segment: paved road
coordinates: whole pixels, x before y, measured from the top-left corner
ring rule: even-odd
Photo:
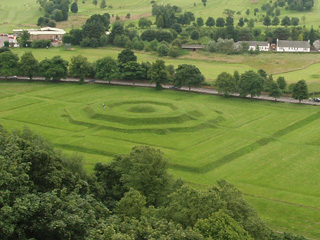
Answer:
[[[129,86],[142,87],[146,87],[155,88],[155,83],[137,82],[133,85],[133,83],[128,81],[117,80],[115,81],[111,81],[110,85]],[[215,89],[209,88],[191,87],[190,92],[213,95],[221,95]],[[277,99],[277,102],[290,103],[299,104],[299,101],[291,98],[289,97],[284,97],[284,96]],[[179,89],[174,89],[172,88],[173,86],[169,84],[163,86],[164,89],[179,91],[183,91],[187,92],[189,91],[188,87],[183,87]],[[274,98],[268,96],[263,94],[263,95],[257,97],[252,98],[256,100],[271,101],[275,102]],[[108,82],[101,80],[95,80],[93,81],[88,79],[84,81],[87,83],[94,84],[109,84]],[[314,102],[307,100],[303,100],[300,104],[311,105],[320,106],[320,102]],[[66,78],[68,79],[63,79],[59,82],[71,82],[76,83],[80,80],[79,79],[71,78]],[[45,81],[45,79],[41,77],[37,77],[32,79],[35,81]],[[19,77],[15,80],[21,80],[25,81],[30,79],[27,77]],[[236,97],[241,98],[238,93],[234,93],[236,94],[231,94],[232,97]],[[0,80],[5,78],[0,76]],[[248,100],[251,97],[247,97]]]

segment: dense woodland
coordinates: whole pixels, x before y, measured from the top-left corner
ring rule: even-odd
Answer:
[[[118,154],[110,164],[96,163],[93,172],[89,174],[83,169],[80,156],[76,155],[67,157],[55,150],[51,144],[27,129],[10,133],[0,126],[0,239],[195,239],[219,239],[223,240],[232,239],[270,239],[274,240],[291,239],[299,240],[305,238],[288,234],[274,234],[259,217],[254,209],[244,200],[240,191],[224,180],[220,180],[212,187],[208,189],[197,190],[180,180],[174,180],[168,172],[168,161],[161,151],[145,146],[135,146],[129,154]]]

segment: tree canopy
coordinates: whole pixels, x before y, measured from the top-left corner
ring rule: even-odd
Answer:
[[[167,82],[168,78],[168,74],[166,70],[165,62],[162,60],[155,60],[157,61],[153,63],[148,71],[148,77],[151,81],[156,83],[156,89],[162,89],[162,88],[161,84],[165,84]]]
[[[299,102],[300,104],[303,99],[307,99],[308,97],[308,88],[306,83],[305,80],[300,80],[295,84],[293,89],[292,96],[293,98],[299,100]]]
[[[233,93],[236,91],[237,85],[236,79],[230,74],[225,72],[222,72],[222,73],[218,75],[217,79],[215,82],[215,86],[219,93],[223,92],[225,96],[227,96],[231,93]]]
[[[203,81],[204,81],[204,77],[201,73],[199,69],[195,66],[194,65],[182,64],[181,66],[180,64],[176,70],[176,73],[174,77],[174,82],[175,86],[182,87],[180,86],[186,85],[189,87],[189,91],[191,90],[191,86],[200,86]]]
[[[241,75],[239,83],[239,92],[241,96],[247,96],[249,93],[252,99],[255,96],[259,96],[263,90],[264,83],[264,79],[258,74],[251,70],[249,71],[247,71]]]

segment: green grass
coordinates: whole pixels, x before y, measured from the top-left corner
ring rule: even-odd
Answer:
[[[320,119],[320,108],[312,106],[305,106],[219,97],[172,91],[158,91],[151,89],[88,84],[16,83],[0,82],[0,123],[9,129],[20,129],[26,126],[49,140],[66,154],[77,152],[84,156],[85,167],[90,171],[96,162],[110,162],[115,154],[127,154],[134,145],[148,145],[161,149],[169,160],[171,173],[177,178],[181,178],[198,186],[212,186],[216,180],[223,178],[235,185],[244,193],[245,197],[275,231],[288,231],[318,239],[320,235],[319,225],[320,221],[320,183],[319,178],[320,128],[318,123]]]
[[[200,1],[188,0],[177,0],[173,2],[169,0],[163,0],[161,1],[157,1],[158,4],[172,4],[179,6],[185,11],[190,11],[194,13],[196,17],[203,17],[205,21],[210,16],[215,18],[220,17],[226,17],[223,13],[224,9],[229,9],[242,12],[240,15],[235,14],[235,23],[241,17],[255,18],[259,21],[256,24],[257,27],[265,28],[262,24],[262,16],[266,13],[260,11],[257,16],[253,16],[253,8],[260,8],[264,4],[268,2],[268,0],[262,0],[258,1],[254,0],[222,0],[208,1],[205,8]],[[113,8],[100,9],[99,6],[95,7],[90,0],[86,0],[85,3],[78,1],[79,12],[75,14],[70,12],[68,21],[60,22],[56,26],[68,30],[79,27],[84,23],[87,18],[94,14],[102,14],[107,12],[114,16],[118,15],[124,20],[127,13],[131,14],[131,21],[136,22],[141,17],[150,17],[151,13],[151,4],[149,0],[129,1],[131,0],[112,1],[108,1],[107,6],[112,5]],[[38,17],[44,15],[43,11],[39,11],[39,4],[37,4],[35,0],[25,0],[22,2],[17,3],[16,1],[6,0],[2,0],[0,4],[0,13],[2,17],[0,25],[0,32],[11,32],[13,28],[26,28],[35,27]],[[302,18],[303,15],[307,18],[304,24],[301,20],[301,25],[318,27],[320,6],[319,0],[315,0],[315,5],[311,12],[302,12],[281,10],[280,20],[285,16]],[[251,13],[248,17],[245,13],[247,9],[251,9]],[[153,17],[150,18],[154,21]]]
[[[317,54],[279,53],[262,53],[259,55],[230,55],[216,54],[204,52],[190,52],[186,55],[176,59],[168,57],[159,57],[154,54],[141,51],[135,51],[139,62],[153,62],[158,59],[163,59],[167,64],[171,64],[176,67],[181,64],[191,64],[197,66],[205,77],[207,82],[212,83],[220,73],[224,71],[232,74],[236,70],[242,73],[249,70],[254,70],[263,69],[269,74],[273,74],[275,79],[279,76],[285,76],[287,82],[290,83],[305,79],[309,85],[309,90],[312,91],[320,92],[320,74],[319,69],[320,59]],[[40,49],[13,49],[12,51],[20,56],[25,52],[31,51],[39,61],[48,58],[59,55],[70,62],[71,56],[80,55],[86,56],[91,63],[101,58],[108,56],[112,57],[116,59],[118,55],[123,49],[110,47],[95,49],[89,49],[73,48],[71,51],[61,47],[60,48]]]

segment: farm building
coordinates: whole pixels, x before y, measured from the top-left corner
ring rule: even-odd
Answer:
[[[319,51],[320,51],[320,40],[315,40],[317,41],[314,41],[313,45],[316,50]]]
[[[237,45],[241,45],[243,43],[248,43],[249,45],[249,46],[248,50],[251,51],[249,50],[255,51],[257,46],[259,47],[259,51],[269,51],[270,47],[270,44],[268,42],[258,41],[240,41],[235,44]]]
[[[310,41],[297,41],[279,40],[277,38],[277,47],[276,51],[279,52],[310,52]]]
[[[58,39],[58,40],[62,39],[62,37],[66,32],[62,29],[48,27],[44,27],[39,30],[32,29],[26,30],[29,32],[31,41],[36,40],[53,40]],[[13,30],[13,32],[17,35],[21,35],[24,30],[20,29],[16,30]]]
[[[193,45],[183,44],[182,47],[182,49],[185,49],[195,51],[205,48],[204,47],[203,45]]]

